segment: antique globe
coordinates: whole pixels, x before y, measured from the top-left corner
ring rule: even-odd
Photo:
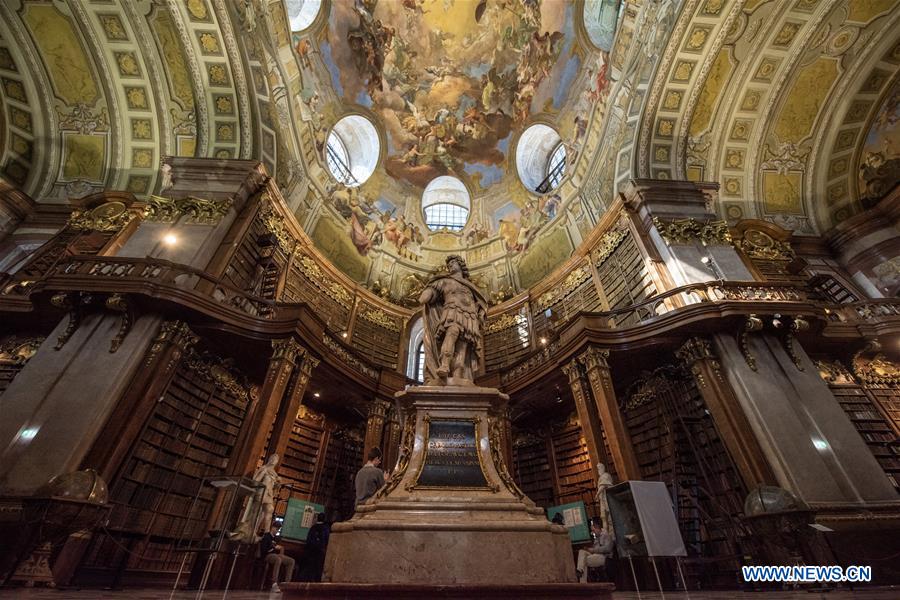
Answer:
[[[34,496],[40,498],[46,498],[61,499],[101,505],[107,503],[108,497],[108,492],[106,483],[94,469],[79,470],[55,476],[37,490]]]

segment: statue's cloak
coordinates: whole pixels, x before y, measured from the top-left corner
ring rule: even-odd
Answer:
[[[442,319],[444,304],[443,295],[435,284],[445,279],[452,279],[456,282],[461,283],[471,291],[478,306],[482,320],[487,311],[488,302],[476,285],[466,278],[454,277],[448,273],[434,276],[425,287],[435,288],[435,292],[440,295],[439,301],[435,301],[425,304],[423,308],[423,318],[425,361],[425,384],[438,381],[437,371],[440,361],[440,344],[436,334]],[[472,340],[475,344],[475,348],[468,358],[473,376],[478,371],[483,343],[483,322],[479,324],[478,335]]]

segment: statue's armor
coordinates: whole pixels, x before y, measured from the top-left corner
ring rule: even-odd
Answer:
[[[464,284],[457,281],[452,277],[447,277],[436,282],[435,286],[443,298],[443,308],[441,319],[436,328],[436,338],[441,339],[446,331],[450,326],[455,325],[460,328],[460,338],[479,346],[481,342],[480,336],[478,306],[471,290]]]

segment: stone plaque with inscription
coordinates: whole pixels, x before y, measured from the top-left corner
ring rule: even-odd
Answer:
[[[474,421],[458,420],[430,420],[428,426],[428,439],[423,467],[415,484],[416,488],[489,488],[477,451],[476,425]]]

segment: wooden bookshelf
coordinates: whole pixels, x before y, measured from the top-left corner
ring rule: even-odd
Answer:
[[[249,396],[221,386],[209,374],[207,367],[214,363],[195,356],[180,363],[171,383],[155,406],[131,452],[110,489],[110,501],[113,505],[107,529],[112,537],[104,535],[97,537],[85,567],[108,568],[119,563],[109,553],[117,554],[126,541],[132,545],[126,567],[131,570],[172,572],[177,570],[183,555],[175,546],[179,538],[198,540],[206,536],[206,525],[215,496],[213,488],[200,488],[203,477],[223,476],[247,411]]]
[[[900,492],[900,445],[896,431],[889,422],[889,418],[900,419],[900,392],[888,386],[873,386],[866,389],[857,386],[830,385],[831,391],[895,488]],[[881,412],[875,402],[880,404],[885,413]]]
[[[657,291],[649,270],[646,268],[645,261],[630,232],[626,232],[614,251],[595,263],[599,277],[600,284],[607,299],[610,311],[636,304],[655,295]],[[632,314],[615,317],[615,326],[626,326],[632,324],[638,317]]]

